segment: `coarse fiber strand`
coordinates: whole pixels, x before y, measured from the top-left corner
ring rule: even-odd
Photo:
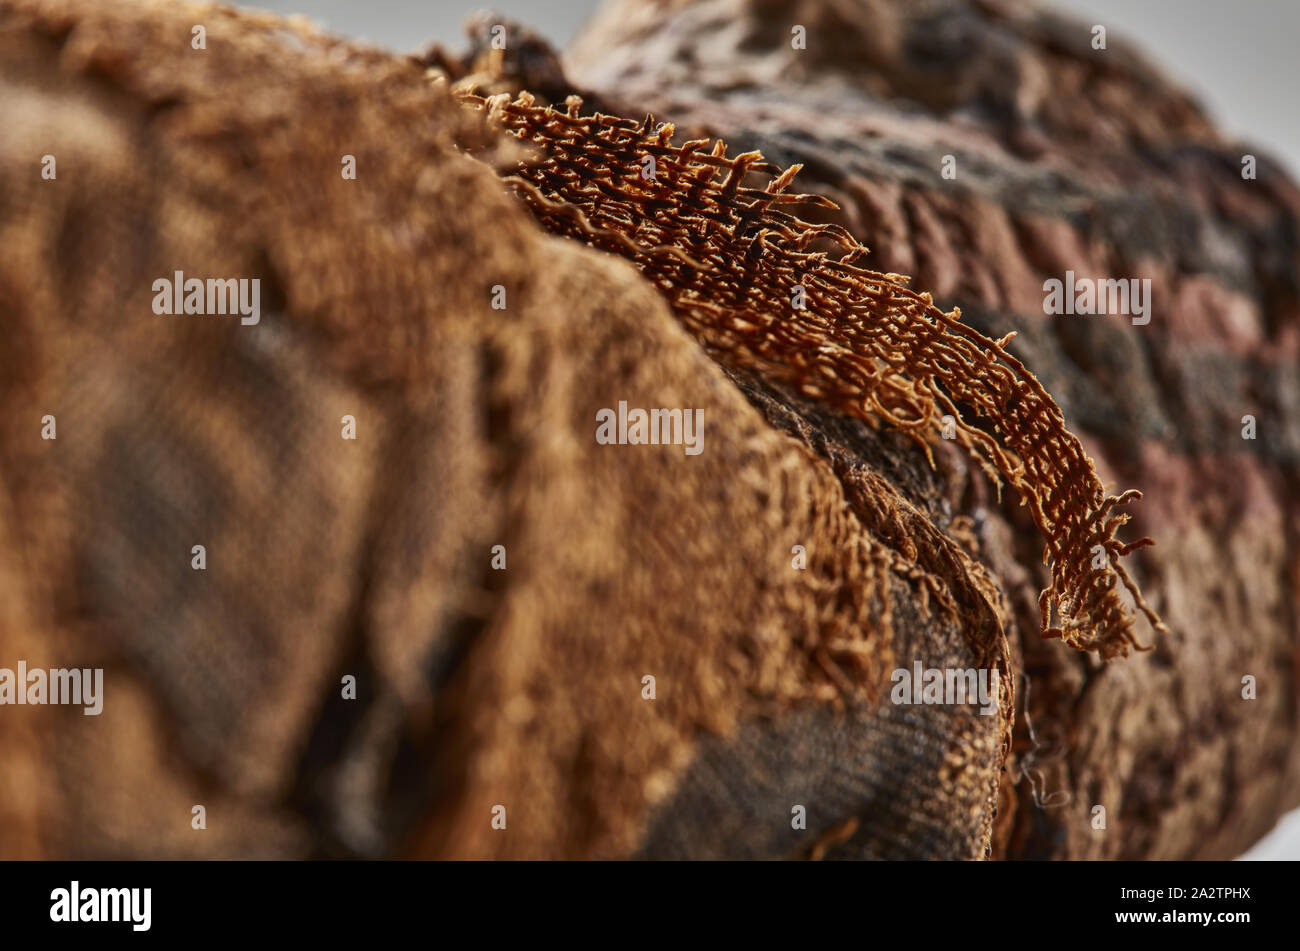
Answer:
[[[1143,648],[1134,632],[1135,615],[1125,603],[1117,578],[1156,631],[1168,632],[1120,560],[1152,539],[1123,543],[1115,533],[1130,518],[1115,509],[1142,497],[1137,489],[1109,496],[1078,438],[1066,428],[1062,411],[1029,370],[1005,349],[1014,333],[995,342],[961,322],[959,308],[945,314],[928,295],[908,288],[908,277],[858,267],[868,250],[837,223],[811,224],[781,208],[795,205],[837,207],[823,196],[788,193],[800,165],[781,170],[755,151],[728,157],[725,142],[698,139],[674,147],[672,124],[580,112],[583,100],[571,95],[562,111],[540,103],[531,94],[479,96],[470,85],[456,95],[541,153],[502,172],[543,227],[631,259],[660,289],[682,322],[716,360],[733,367],[760,369],[830,407],[874,424],[873,416],[909,434],[930,454],[922,432],[934,432],[951,415],[955,439],[975,455],[1000,487],[999,475],[1018,490],[1044,539],[1053,582],[1039,596],[1043,635],[1108,658]],[[993,436],[962,418],[961,405],[987,424]],[[843,252],[838,258],[809,246],[828,242]],[[791,306],[798,286],[803,288],[803,309]],[[654,157],[654,175],[644,174],[646,156]],[[761,188],[746,185],[755,175],[766,180]],[[1106,553],[1103,565],[1094,568],[1099,546]]]

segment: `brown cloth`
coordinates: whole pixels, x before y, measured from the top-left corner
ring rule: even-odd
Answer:
[[[946,472],[942,484],[961,514],[975,515],[983,555],[1015,609],[1009,637],[1022,650],[1036,743],[1021,717],[1008,781],[1028,772],[1003,813],[1010,857],[1225,858],[1239,854],[1300,800],[1300,190],[1282,168],[1251,146],[1226,140],[1195,102],[1112,29],[1105,51],[1093,48],[1093,27],[1022,0],[928,0],[924,3],[743,0],[608,2],[565,54],[570,76],[595,101],[615,99],[674,122],[680,139],[717,135],[783,166],[802,164],[797,187],[834,198],[841,210],[825,217],[871,248],[869,267],[907,274],[944,309],[959,305],[964,322],[994,338],[1017,332],[1007,349],[1026,364],[1054,397],[1107,483],[1142,489],[1131,532],[1159,543],[1133,556],[1129,566],[1172,633],[1153,639],[1155,651],[1106,665],[1038,639],[1041,542],[1013,492],[991,507],[979,481]],[[1044,316],[1044,283],[1069,271],[1081,278],[1151,278],[1151,321],[1139,327],[1122,317]],[[1071,804],[1041,810],[1034,799],[1053,794]],[[1093,828],[1093,809],[1107,810],[1106,830]],[[792,49],[794,26],[805,30],[806,49]],[[1244,677],[1254,678],[1255,699],[1243,699]],[[1249,415],[1257,438],[1242,439]]]
[[[1294,797],[1294,608],[1283,582],[1295,545],[1235,549],[1270,595],[1212,638],[1178,598],[1200,607],[1196,551],[1177,547],[1194,489],[1172,447],[1123,479],[1148,491],[1136,514],[1161,544],[1129,559],[1173,629],[1150,653],[1104,662],[1039,637],[1042,537],[1011,491],[1001,503],[964,450],[930,434],[925,442],[819,401],[764,366],[715,363],[668,292],[616,257],[546,234],[495,173],[514,174],[521,150],[420,62],[333,39],[304,24],[208,6],[0,0],[0,81],[7,137],[0,144],[0,309],[8,338],[0,358],[0,666],[105,668],[104,713],[93,718],[74,707],[0,707],[0,852],[4,857],[351,856],[486,857],[980,857],[993,855],[1232,855],[1256,838]],[[1007,675],[995,716],[968,705],[894,705],[889,672],[917,661],[928,667],[997,668]],[[154,280],[186,276],[261,280],[261,321],[153,313]],[[619,406],[691,408],[702,413],[702,447],[597,444],[597,412]],[[1042,778],[1077,793],[1064,810],[1036,807],[1023,719],[1006,760],[1022,651],[1041,741],[1053,716],[1068,753]],[[1295,538],[1294,501],[1261,472],[1222,501],[1239,523],[1267,510],[1269,537]],[[906,234],[886,254],[930,253],[993,272],[1000,244],[933,245]],[[1271,347],[1295,378],[1284,311],[1270,311]],[[1231,705],[1241,673],[1258,673],[1259,700]],[[1279,388],[1277,426],[1294,425],[1295,391]],[[1108,807],[1107,831],[1089,829],[1093,801]],[[1259,260],[1286,258],[1270,231]],[[1066,382],[1088,374],[1045,361]],[[1196,689],[1217,703],[1188,712]],[[1196,680],[1211,670],[1235,689]]]

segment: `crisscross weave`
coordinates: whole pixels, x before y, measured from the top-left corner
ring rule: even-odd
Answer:
[[[873,416],[912,435],[929,452],[923,434],[934,436],[950,415],[950,435],[972,452],[1000,487],[999,475],[1017,489],[1044,538],[1053,583],[1039,595],[1043,635],[1110,658],[1141,646],[1134,632],[1135,615],[1121,593],[1121,585],[1157,631],[1167,630],[1119,559],[1153,540],[1122,543],[1115,533],[1130,517],[1114,510],[1142,496],[1136,489],[1109,496],[1077,437],[1066,428],[1061,410],[1030,371],[1005,348],[1014,333],[994,342],[961,322],[958,308],[946,314],[901,275],[867,270],[858,264],[868,250],[836,223],[811,224],[783,209],[793,205],[837,207],[825,197],[787,192],[801,166],[781,170],[754,151],[728,157],[725,142],[703,139],[672,145],[673,125],[580,112],[582,101],[570,96],[563,111],[539,104],[529,93],[484,97],[465,87],[457,93],[541,154],[502,173],[540,223],[549,230],[629,258],[661,289],[679,318],[716,360],[733,366],[756,368],[839,411],[876,423]],[[963,417],[963,407],[984,429]]]

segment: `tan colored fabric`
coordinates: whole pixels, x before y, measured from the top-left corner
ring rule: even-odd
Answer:
[[[0,467],[4,488],[0,659],[106,669],[103,715],[43,706],[0,710],[8,766],[0,783],[5,857],[404,855],[463,857],[611,857],[655,851],[650,813],[681,785],[700,745],[789,713],[898,719],[884,695],[890,669],[923,643],[966,667],[1005,652],[996,611],[980,631],[995,655],[975,657],[956,615],[925,606],[992,589],[967,558],[918,551],[899,526],[926,521],[896,489],[863,473],[859,499],[801,442],[772,427],[679,325],[655,290],[628,264],[543,234],[485,165],[514,155],[415,64],[270,18],[174,3],[19,2],[0,2],[0,70],[5,116],[0,282],[9,339],[0,386]],[[930,735],[923,754],[898,756],[897,738],[852,767],[919,806],[911,825],[883,828],[901,854],[982,856],[987,850],[1008,721],[1005,697],[1001,716],[922,708],[909,717]],[[154,315],[152,282],[179,269],[192,276],[260,278],[264,316],[251,328],[229,318]],[[687,457],[679,446],[597,446],[594,413],[617,402],[704,410],[704,453]],[[803,855],[865,802],[810,790],[808,831],[794,834],[786,795],[760,803],[783,829],[772,854]],[[879,635],[901,610],[913,621],[891,641]],[[57,179],[40,179],[40,156],[57,156]],[[192,24],[206,25],[207,50],[190,48]],[[43,415],[57,417],[57,440],[40,439]],[[192,545],[207,546],[207,570],[191,568]],[[340,679],[358,677],[358,700],[343,700]],[[356,417],[357,441],[341,439],[342,416]],[[496,544],[507,548],[507,570],[489,567]],[[207,829],[191,828],[193,805],[206,806]],[[346,154],[357,157],[357,180],[339,175]],[[793,546],[807,548],[808,570],[792,568]],[[494,806],[507,807],[507,830],[491,828]],[[656,677],[657,699],[642,700],[643,676]],[[506,310],[490,307],[496,284],[507,290]]]
[[[1100,332],[1057,340],[1031,322],[996,325],[1032,273],[991,190],[1020,166],[993,162],[972,200],[920,190],[882,154],[928,141],[911,123],[861,101],[800,131],[819,93],[789,82],[799,108],[730,102],[712,83],[735,63],[650,83],[677,102],[678,127],[750,142],[755,114],[784,166],[800,161],[783,123],[831,157],[799,173],[842,206],[799,211],[841,225],[812,233],[875,245],[848,269],[802,256],[798,225],[766,191],[777,169],[700,185],[724,207],[769,198],[765,254],[722,229],[713,259],[670,227],[649,242],[567,181],[552,189],[582,216],[501,186],[523,153],[472,106],[456,103],[428,64],[463,78],[451,56],[402,57],[324,36],[300,22],[181,3],[0,0],[0,314],[7,323],[0,372],[0,665],[104,666],[107,697],[101,718],[53,707],[0,707],[0,853],[6,857],[239,856],[918,858],[1232,856],[1266,829],[1297,787],[1286,578],[1294,578],[1294,509],[1277,502],[1290,436],[1270,445],[1279,469],[1204,454],[1195,471],[1176,450],[1098,430]],[[1054,421],[1053,403],[1020,370],[1022,360],[1090,435],[1020,457],[1008,434],[960,431],[1041,505],[1017,510],[953,441],[909,438],[968,380],[935,342],[956,334],[965,360],[999,363]],[[1112,580],[1122,554],[1099,482],[1151,490],[1137,517],[1162,543],[1133,557],[1152,603],[1177,621],[1151,652],[1108,661],[1040,638],[1039,592],[1064,593],[1071,640],[1107,653],[1128,645],[1120,607],[1090,581],[1066,522],[1108,545]],[[1035,122],[1078,132],[1067,108],[1006,87],[1039,74],[1035,53],[1016,71],[978,47],[963,81],[947,91],[895,61],[919,24],[900,14],[872,55],[889,94],[939,110],[983,103],[1026,110],[1012,125],[971,134],[1030,150]],[[1220,364],[1188,360],[1126,375],[1111,404],[1210,441],[1235,399],[1220,393]],[[1225,216],[1197,220],[1247,253],[1270,297],[1269,346],[1287,356],[1285,233],[1246,193],[1213,186]],[[814,302],[844,304],[837,325],[777,324],[753,302],[720,313],[675,264],[683,255],[720,269],[754,266],[752,279],[703,285],[719,292],[784,292],[790,266],[815,270]],[[262,322],[152,314],[153,279],[186,274],[262,279]],[[898,706],[889,701],[889,672],[915,663],[1003,672],[996,717],[964,705]],[[1181,97],[1161,95],[1096,157],[1075,149],[1065,170],[1087,182],[1136,165],[1124,149],[1178,130],[1211,148],[1217,140]],[[703,409],[703,448],[597,445],[596,411],[618,405]],[[544,45],[531,38],[485,65],[559,103],[568,84]],[[1244,293],[1170,277],[1187,333],[1239,313]],[[1053,267],[1074,237],[1053,206],[1014,214],[1016,233]],[[809,23],[868,29],[902,9],[876,4],[861,23],[837,4],[808,3]],[[916,274],[915,287],[964,301],[961,324],[864,264]],[[1282,366],[1243,374],[1275,394],[1282,434],[1294,405]],[[1226,570],[1204,539],[1239,517],[1262,541],[1237,538]],[[973,38],[1012,28],[984,5],[952,21]],[[1239,668],[1265,672],[1259,704],[1230,706]],[[919,319],[936,337],[884,346],[877,333]],[[1009,420],[1008,376],[971,399]],[[770,7],[755,2],[748,44],[771,40]],[[903,353],[919,378],[861,376]],[[630,117],[654,95],[615,110],[623,83],[587,100]],[[1105,597],[1103,639],[1090,640],[1085,602]],[[1095,836],[1087,819],[1093,797],[1108,805],[1112,831]],[[670,164],[713,177],[713,162],[664,149]],[[1049,32],[1015,34],[1028,50],[1058,50]],[[606,131],[644,144],[658,133],[614,122]],[[1077,483],[1095,504],[1073,508],[1054,491]],[[745,315],[768,333],[731,334],[727,315]],[[667,5],[627,29],[651,39]],[[1089,83],[1054,51],[1042,67]],[[679,25],[715,5],[670,4]],[[835,351],[813,361],[800,344],[834,339]],[[1040,809],[1035,796],[1065,790],[1068,806]],[[1186,183],[1218,182],[1200,166],[1180,167]],[[841,136],[843,123],[879,123],[870,135]],[[43,415],[58,417],[58,440],[40,439]],[[1063,557],[1042,568],[1042,531]],[[58,179],[40,179],[44,154],[58,156]],[[1197,379],[1215,383],[1203,402],[1185,396]],[[603,47],[634,63],[635,39]],[[342,416],[356,417],[358,440],[341,439]],[[193,805],[207,806],[207,830],[191,828]],[[189,567],[197,543],[207,545],[207,570]],[[190,47],[194,24],[206,25],[207,50]],[[357,180],[339,175],[343,155],[357,157]],[[357,677],[357,700],[340,695],[343,676]]]

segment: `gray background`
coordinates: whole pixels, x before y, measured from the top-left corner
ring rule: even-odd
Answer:
[[[1171,77],[1202,100],[1223,132],[1249,143],[1255,154],[1270,154],[1300,178],[1300,122],[1294,44],[1300,37],[1300,0],[1045,0],[1045,4],[1073,14],[1089,24],[1105,24],[1109,36],[1120,36],[1140,46]],[[597,0],[381,0],[361,3],[343,0],[256,0],[246,5],[287,13],[303,13],[329,28],[399,50],[416,50],[435,40],[455,49],[464,45],[461,23],[467,11],[487,7],[527,24],[563,47],[597,5]],[[1300,810],[1287,816],[1270,836],[1242,857],[1250,859],[1300,859]]]
[[[1185,87],[1199,96],[1223,130],[1257,146],[1288,166],[1300,178],[1300,109],[1296,108],[1295,40],[1300,39],[1300,0],[1042,0],[1049,5],[1136,42]],[[244,5],[307,15],[330,28],[403,51],[418,49],[434,40],[457,49],[463,45],[461,21],[468,11],[487,7],[526,23],[562,47],[597,5],[597,0],[326,0],[253,0]]]

